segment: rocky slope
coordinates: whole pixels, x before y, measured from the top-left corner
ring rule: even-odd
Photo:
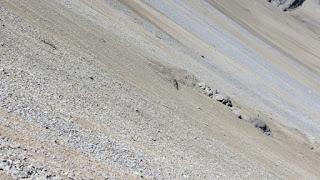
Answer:
[[[320,129],[319,114],[320,99],[319,74],[320,70],[319,57],[320,47],[318,9],[313,6],[316,1],[309,0],[294,11],[284,13],[264,0],[244,0],[240,2],[231,0],[171,1],[143,0],[25,0],[0,0],[0,179],[205,179],[318,179],[320,160],[318,141]]]

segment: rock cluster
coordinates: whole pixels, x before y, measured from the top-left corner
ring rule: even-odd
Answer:
[[[229,97],[224,95],[219,92],[219,90],[215,89],[215,90],[210,87],[209,86],[202,82],[198,84],[199,87],[204,94],[213,99],[231,108],[233,108],[233,104],[230,98]],[[238,112],[241,110],[236,111]]]
[[[230,109],[232,113],[236,115],[238,119],[241,119],[249,121],[252,124],[258,129],[259,129],[265,134],[269,136],[270,134],[271,136],[271,130],[267,124],[265,122],[258,118],[251,118],[247,116],[242,112],[240,108],[234,106],[230,98],[230,97],[223,95],[219,90],[215,89],[216,90],[213,89],[205,83],[204,82],[200,82],[198,85],[198,86],[203,93],[204,94],[209,97],[219,102],[224,105],[228,106]]]

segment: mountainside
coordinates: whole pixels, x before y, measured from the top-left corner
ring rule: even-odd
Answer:
[[[319,179],[320,149],[320,9],[318,0],[253,0],[175,0],[169,1],[147,0],[0,0],[0,179],[228,179]]]

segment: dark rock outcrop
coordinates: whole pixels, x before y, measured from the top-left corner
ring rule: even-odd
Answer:
[[[268,0],[268,2],[277,4],[277,6],[282,8],[283,10],[284,11],[293,10],[303,5],[303,3],[307,0]]]

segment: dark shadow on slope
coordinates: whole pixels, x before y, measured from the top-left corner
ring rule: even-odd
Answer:
[[[302,6],[305,1],[306,0],[296,0],[287,8],[283,10],[285,11],[292,10],[298,8],[300,6]]]

